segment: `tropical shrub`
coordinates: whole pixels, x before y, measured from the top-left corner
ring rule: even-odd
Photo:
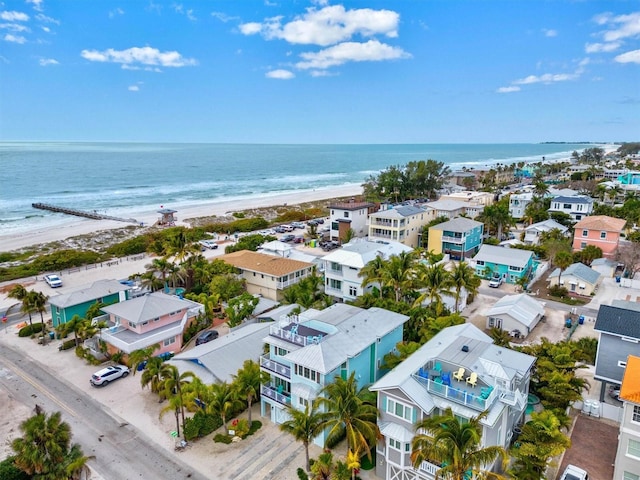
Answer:
[[[92,251],[70,250],[61,250],[38,257],[32,263],[33,267],[40,272],[49,271],[58,271],[64,269],[95,263],[100,260],[100,254]]]
[[[248,434],[250,430],[250,426],[247,419],[236,419],[231,422],[231,430],[235,430],[235,436],[237,436],[244,439]]]
[[[232,438],[230,435],[224,434],[216,434],[214,437],[214,442],[219,443],[229,444],[232,443]]]
[[[15,456],[11,456],[0,462],[0,479],[5,480],[30,480],[31,477],[26,473],[15,466],[14,460]]]
[[[35,323],[31,325],[27,325],[21,329],[20,328],[19,334],[18,332],[19,337],[29,337],[33,335],[34,334],[42,332],[42,327],[43,327],[42,323]]]
[[[67,350],[72,349],[70,348],[75,348],[76,344],[75,339],[65,340],[61,345],[60,343],[59,349],[60,351]]]
[[[185,440],[191,440],[208,435],[223,425],[222,419],[218,416],[201,411],[197,411],[193,417],[185,419]],[[187,435],[187,430],[189,433],[189,438]]]
[[[118,257],[122,257],[130,255],[134,255],[146,252],[149,242],[150,237],[147,235],[140,235],[109,247],[106,252],[109,255]]]
[[[309,480],[309,478],[307,474],[303,469],[299,467],[296,472],[299,479],[300,480]]]
[[[568,295],[568,290],[564,287],[559,285],[556,285],[549,287],[549,293],[551,296],[560,297],[564,297]]]

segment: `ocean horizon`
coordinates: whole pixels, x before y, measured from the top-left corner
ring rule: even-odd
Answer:
[[[485,169],[500,163],[507,165],[519,162],[557,161],[569,158],[572,152],[604,144],[581,143],[491,144],[342,144],[336,145],[260,144],[35,142],[1,142],[0,147],[0,224],[4,234],[13,234],[37,228],[54,228],[63,224],[65,215],[33,209],[32,203],[46,203],[64,207],[93,211],[117,217],[136,218],[136,213],[152,210],[163,206],[180,210],[181,206],[232,200],[238,201],[240,210],[243,200],[348,185],[360,185],[368,178],[393,165],[404,165],[412,161],[431,159],[443,162],[453,170],[466,168]]]

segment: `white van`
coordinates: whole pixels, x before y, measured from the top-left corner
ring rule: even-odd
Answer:
[[[202,240],[198,242],[203,246],[209,249],[216,249],[218,248],[218,244],[214,241],[210,240]]]

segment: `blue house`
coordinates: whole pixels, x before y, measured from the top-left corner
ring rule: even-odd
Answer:
[[[436,254],[449,254],[452,259],[458,260],[466,258],[470,258],[477,253],[479,248],[482,243],[482,238],[484,225],[480,222],[462,217],[458,217],[436,225],[429,228],[428,250]]]
[[[522,278],[528,278],[533,269],[533,252],[525,250],[483,244],[480,249],[473,259],[475,266],[476,272],[480,277],[491,278],[496,272],[502,277],[505,282],[515,284]]]
[[[385,373],[380,369],[384,355],[392,351],[398,342],[402,341],[403,325],[410,317],[379,308],[361,309],[341,302],[321,311],[310,309],[300,314],[285,317],[270,327],[269,336],[264,339],[270,351],[260,358],[261,370],[269,375],[269,381],[261,386],[261,414],[279,425],[289,419],[286,407],[290,405],[302,410],[319,395],[324,386],[333,382],[336,377],[346,379],[354,371],[359,389],[378,380]],[[314,440],[317,445],[324,446],[325,435],[321,434]]]

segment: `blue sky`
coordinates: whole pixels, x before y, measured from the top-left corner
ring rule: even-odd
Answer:
[[[640,141],[640,1],[488,0],[484,1],[406,0],[315,1],[241,0],[211,1],[112,0],[0,0],[0,141],[116,141],[248,143],[507,143],[553,141]]]

